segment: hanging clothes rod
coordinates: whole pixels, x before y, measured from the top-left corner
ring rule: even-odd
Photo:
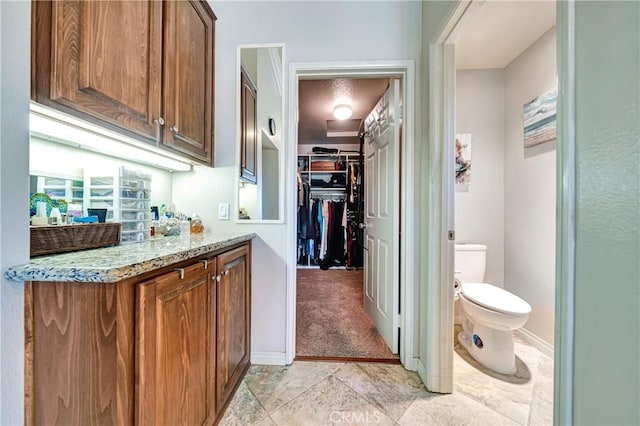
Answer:
[[[327,191],[328,192],[311,192],[310,194],[310,198],[317,199],[325,199],[339,201],[343,201],[347,198],[346,197],[347,194],[343,192],[339,193],[335,192],[331,192]]]

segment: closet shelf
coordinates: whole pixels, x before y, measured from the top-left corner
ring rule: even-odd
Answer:
[[[297,268],[336,268],[345,269],[345,266],[361,266],[363,257],[361,245],[355,238],[354,223],[359,221],[356,216],[362,209],[356,207],[363,203],[360,196],[363,180],[359,165],[361,158],[360,153],[318,154],[298,154],[298,169],[301,183],[304,187],[304,197],[307,201],[300,205],[302,209],[316,209],[311,213],[307,210],[299,217],[299,232],[305,232],[303,237],[298,236],[297,245]],[[307,230],[318,226],[308,224],[318,216],[317,204],[326,202],[338,204],[330,215],[339,218],[339,222],[335,222],[340,229],[325,229],[311,237]],[[349,226],[342,226],[342,215],[346,215]],[[349,168],[356,167],[355,175]],[[357,195],[354,200],[351,190]]]

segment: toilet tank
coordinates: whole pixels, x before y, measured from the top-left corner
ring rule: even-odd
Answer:
[[[461,272],[454,275],[463,282],[481,283],[484,282],[484,278],[486,263],[486,254],[487,246],[482,244],[455,244],[455,261],[454,270]]]

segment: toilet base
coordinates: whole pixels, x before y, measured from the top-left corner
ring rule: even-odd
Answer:
[[[517,371],[515,361],[515,352],[512,331],[498,330],[477,323],[473,323],[471,332],[468,330],[472,327],[465,327],[465,331],[458,333],[458,340],[475,360],[482,365],[491,370],[499,373],[509,375],[513,374]]]

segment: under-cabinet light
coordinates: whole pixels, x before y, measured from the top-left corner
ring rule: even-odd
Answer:
[[[152,166],[172,171],[191,171],[191,163],[175,157],[167,153],[161,152],[155,147],[81,120],[71,116],[31,102],[30,115],[30,132],[41,138],[93,151],[106,155]]]

